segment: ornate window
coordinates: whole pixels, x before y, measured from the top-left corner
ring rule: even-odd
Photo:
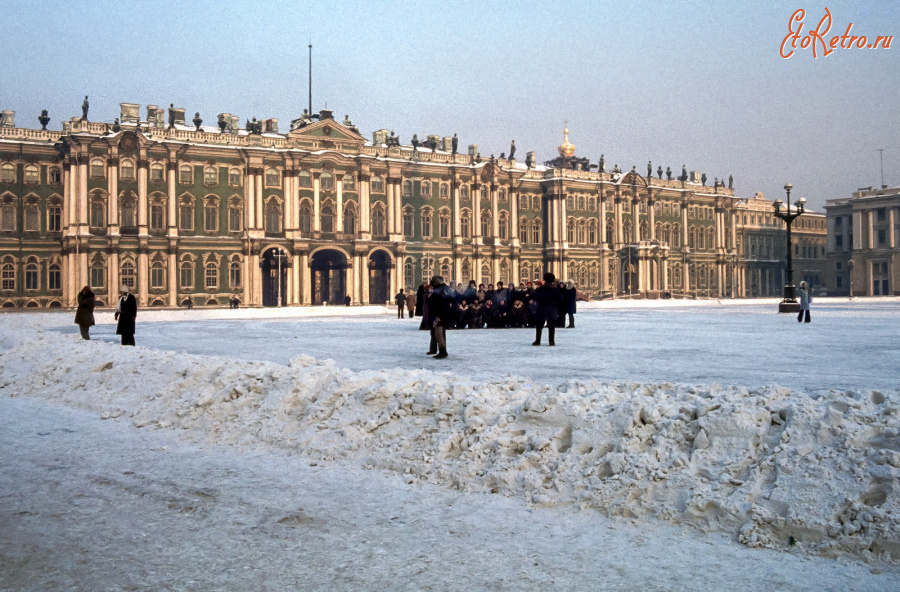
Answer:
[[[39,290],[39,268],[37,263],[30,261],[25,266],[24,272],[25,286],[26,290]]]
[[[414,237],[414,213],[412,207],[408,207],[403,210],[402,216],[403,232],[406,237]]]
[[[385,215],[382,207],[377,207],[372,209],[372,218],[371,222],[372,234],[375,236],[382,236],[386,234],[385,221]]]
[[[541,244],[541,219],[534,219],[532,225],[532,243],[536,245]]]
[[[242,225],[243,217],[242,203],[237,199],[233,199],[229,204],[229,232],[238,232],[242,231],[243,227]]]
[[[218,288],[218,264],[214,261],[208,261],[205,266],[205,287],[208,289],[213,289]]]
[[[606,226],[606,244],[613,244],[615,239],[613,222],[610,220],[608,220]]]
[[[125,160],[121,162],[119,169],[120,178],[127,180],[133,180],[135,177],[134,162],[129,160]]]
[[[97,195],[92,198],[90,205],[90,227],[92,228],[99,229],[105,227],[105,221],[106,205],[101,196]]]
[[[353,203],[349,203],[345,205],[343,215],[343,233],[346,235],[352,235],[356,234],[356,209]]]
[[[407,258],[407,260],[404,264],[404,284],[408,291],[412,292],[414,288],[415,284],[414,269],[414,265],[411,258]]]
[[[569,195],[566,198],[566,205],[567,209],[571,211],[575,209],[575,201],[573,196]]]
[[[150,168],[150,182],[160,182],[164,181],[164,167],[160,164],[153,164]]]
[[[307,171],[303,170],[298,173],[298,186],[301,188],[311,188],[313,187],[311,174]]]
[[[121,264],[120,273],[120,278],[121,284],[126,286],[132,290],[135,286],[135,269],[134,264],[130,261],[126,261]]]
[[[282,215],[281,206],[277,199],[271,197],[266,204],[265,211],[265,231],[268,233],[280,233],[282,230]]]
[[[321,174],[320,179],[320,188],[323,190],[334,190],[334,177],[329,173],[326,172]]]
[[[48,183],[55,185],[61,184],[61,177],[62,179],[61,170],[59,167],[54,166],[48,168],[47,173],[48,179]]]
[[[180,214],[179,226],[180,230],[192,231],[194,227],[193,217],[194,219],[194,208],[193,201],[189,198],[184,198],[179,207],[179,216]]]
[[[567,242],[571,244],[575,244],[575,223],[573,218],[568,218],[566,226],[566,230]]]
[[[193,180],[193,167],[189,165],[181,165],[179,168],[179,183],[184,184],[192,184]]]
[[[242,285],[242,276],[241,265],[238,260],[234,260],[230,263],[229,272],[229,279],[230,287],[234,289],[240,288]]]
[[[17,177],[16,172],[16,165],[9,163],[5,163],[7,164],[0,165],[0,182],[10,183],[14,183]]]
[[[239,186],[241,183],[241,173],[239,169],[235,168],[229,168],[229,185],[234,186]],[[307,180],[309,177],[308,172],[307,174]]]
[[[464,184],[460,186],[460,196],[462,200],[468,200],[469,198],[469,189],[468,185]]]
[[[91,160],[90,165],[90,174],[89,172],[91,178],[100,178],[104,177],[105,173],[105,163],[100,158],[96,158]]]
[[[421,187],[421,196],[426,199],[432,198],[431,182],[427,180],[422,182]]]
[[[446,210],[441,210],[439,214],[439,226],[440,238],[445,239],[450,237],[450,227],[451,225],[450,212]]]
[[[280,174],[278,170],[274,168],[270,167],[265,169],[265,182],[266,186],[272,187],[276,187],[280,185]]]
[[[218,173],[217,168],[210,166],[204,168],[204,185],[216,185],[218,182]]]
[[[402,197],[406,198],[410,198],[412,195],[412,184],[410,180],[405,180],[402,184]]]
[[[136,203],[133,195],[126,195],[121,199],[120,206],[120,226],[130,228],[136,226]]]
[[[579,220],[577,223],[577,242],[582,245],[587,243],[586,228],[586,224],[584,220]]]
[[[161,261],[155,261],[151,264],[150,271],[150,289],[165,289],[165,267]]]
[[[591,245],[597,245],[597,221],[593,219],[588,222],[588,243]]]
[[[182,262],[180,269],[180,284],[182,288],[191,289],[194,287],[194,269],[193,262],[187,259]]]
[[[48,290],[61,290],[61,272],[60,265],[55,263],[51,263],[48,268]]]
[[[311,226],[312,215],[310,206],[306,203],[303,203],[300,208],[299,213],[299,229],[303,235],[308,236],[311,231]]]
[[[586,208],[586,202],[585,197],[582,196],[578,197],[578,209],[581,210],[585,210]]]
[[[34,195],[28,199],[28,201],[24,207],[24,231],[29,232],[38,232],[40,229],[40,218],[38,201],[36,197]]]
[[[507,191],[505,187],[500,187],[498,190],[498,200],[504,203],[507,199]]]
[[[8,262],[1,265],[0,268],[0,289],[6,291],[11,290],[15,290],[16,280],[16,269],[13,263]]]
[[[384,183],[383,178],[379,176],[374,176],[371,181],[371,189],[372,193],[384,193]]]
[[[482,211],[481,216],[480,222],[481,226],[481,235],[484,237],[488,237],[492,236],[491,217],[490,213],[487,211]]]
[[[90,287],[101,289],[106,286],[106,266],[104,261],[99,255],[91,262],[90,275]]]
[[[166,202],[161,198],[156,198],[151,202],[150,209],[150,229],[154,231],[162,231],[165,229],[166,219]]]
[[[508,240],[508,227],[509,225],[507,213],[504,211],[500,211],[498,219],[498,239],[503,240]]]
[[[486,263],[481,266],[481,278],[480,282],[486,285],[492,283],[491,270],[489,265]]]
[[[40,177],[40,168],[36,165],[30,164],[25,166],[24,171],[24,179],[25,183],[35,184],[39,183]]]
[[[466,239],[470,237],[470,219],[468,210],[463,210],[460,215],[460,222],[461,236]]]
[[[596,201],[594,197],[590,197],[589,199],[588,197],[588,210],[592,212],[596,211]]]
[[[204,227],[206,232],[218,232],[218,216],[219,212],[218,203],[218,199],[212,197],[208,197],[205,202],[204,207]]]
[[[449,187],[447,183],[442,183],[440,184],[439,193],[439,197],[442,199],[448,199],[449,197]]]
[[[349,174],[345,174],[342,179],[342,183],[344,191],[355,191],[356,189],[355,180],[353,175]]]
[[[471,278],[471,264],[469,259],[465,258],[462,263],[461,268],[461,276],[460,280],[466,285]]]
[[[421,262],[422,274],[423,281],[428,279],[434,275],[434,267],[435,261],[431,256],[427,255],[422,258]]]
[[[423,238],[432,238],[432,220],[433,212],[431,208],[426,207],[421,210],[421,233]]]
[[[528,243],[529,229],[529,224],[527,220],[521,219],[519,225],[519,237],[520,243],[524,245]]]
[[[334,211],[333,206],[329,203],[323,205],[321,212],[321,231],[324,233],[334,233]]]
[[[450,259],[445,258],[441,262],[441,275],[446,279],[450,278],[451,268]]]

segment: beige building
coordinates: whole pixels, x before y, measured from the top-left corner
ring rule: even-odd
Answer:
[[[868,188],[861,189],[848,198],[828,200],[826,204],[828,238],[826,275],[829,293],[861,296],[900,295],[900,188],[885,187],[880,189]]]

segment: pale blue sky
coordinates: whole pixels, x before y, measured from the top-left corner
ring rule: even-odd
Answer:
[[[596,162],[602,152],[608,164],[645,173],[647,160],[680,173],[682,163],[713,178],[733,176],[740,196],[783,197],[785,181],[794,184],[793,197],[805,196],[816,209],[827,199],[848,196],[857,187],[880,184],[878,148],[884,148],[884,180],[888,185],[900,185],[900,38],[888,49],[840,49],[816,60],[807,49],[786,60],[778,56],[793,11],[806,9],[805,27],[815,27],[829,7],[835,22],[829,35],[842,34],[851,21],[856,35],[900,35],[900,2],[760,2],[741,9],[728,2],[315,2],[38,2],[0,1],[4,35],[0,37],[0,109],[15,109],[18,126],[40,127],[35,117],[46,107],[52,116],[51,129],[60,129],[61,120],[78,115],[84,94],[90,95],[92,120],[113,121],[122,102],[159,105],[174,104],[212,124],[220,111],[246,118],[278,117],[283,132],[307,105],[307,44],[313,43],[313,109],[332,108],[339,120],[347,113],[367,138],[378,128],[394,129],[406,144],[413,134],[459,135],[461,146],[476,142],[483,156],[509,151],[509,141],[515,138],[519,157],[534,149],[540,162],[554,157],[566,118],[577,154]]]

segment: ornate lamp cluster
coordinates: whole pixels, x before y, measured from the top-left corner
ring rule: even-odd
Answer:
[[[787,208],[782,212],[782,208],[785,204],[779,199],[773,202],[774,215],[785,222],[787,229],[786,239],[787,243],[787,265],[786,284],[784,288],[784,297],[779,306],[779,312],[796,312],[800,309],[796,299],[796,288],[793,284],[792,251],[791,226],[794,220],[804,213],[806,200],[803,196],[798,201],[796,207],[792,208],[790,194],[793,186],[789,183],[783,187],[786,191]]]

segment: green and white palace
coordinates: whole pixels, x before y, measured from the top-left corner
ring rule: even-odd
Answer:
[[[71,307],[81,286],[90,285],[101,304],[110,305],[123,283],[133,289],[140,306],[225,306],[234,298],[245,306],[342,304],[348,295],[353,304],[386,303],[401,288],[413,288],[436,273],[448,280],[515,283],[539,279],[546,270],[576,283],[590,297],[738,297],[763,294],[748,284],[771,286],[772,295],[780,293],[784,262],[772,257],[770,264],[750,256],[748,235],[764,227],[760,198],[742,199],[718,179],[710,185],[698,173],[629,170],[624,172],[576,157],[567,130],[557,158],[541,166],[530,151],[525,159],[482,157],[474,144],[457,150],[456,137],[432,136],[408,146],[381,129],[368,141],[347,118],[339,123],[328,110],[294,120],[287,133],[279,133],[277,120],[254,121],[241,128],[237,117],[223,112],[213,127],[185,121],[184,109],[148,107],[142,120],[139,105],[124,103],[115,123],[90,122],[86,115],[65,121],[60,131],[16,127],[14,112],[4,110],[0,124],[0,307]],[[748,224],[748,203],[761,213]],[[772,278],[763,283],[761,265]],[[826,244],[823,217],[820,243]]]

